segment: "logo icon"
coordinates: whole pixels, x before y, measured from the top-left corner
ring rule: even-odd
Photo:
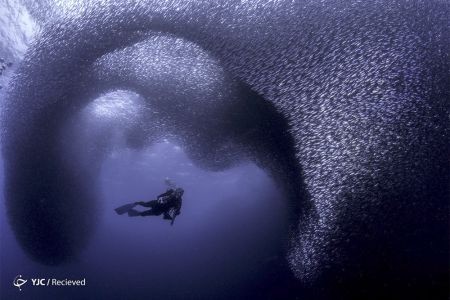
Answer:
[[[28,281],[24,279],[22,279],[22,275],[17,275],[19,276],[16,276],[13,282],[13,285],[19,288],[20,292],[21,290],[21,286],[25,284]]]

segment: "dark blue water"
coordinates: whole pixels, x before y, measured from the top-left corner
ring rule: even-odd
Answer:
[[[269,176],[254,164],[245,163],[223,172],[211,172],[200,169],[191,163],[180,147],[166,141],[145,150],[118,149],[111,153],[103,164],[101,174],[97,184],[101,202],[97,228],[85,250],[74,261],[58,266],[46,266],[32,261],[18,245],[5,216],[5,206],[1,205],[1,241],[2,245],[1,260],[1,299],[108,299],[147,299],[243,297],[272,277],[283,260],[280,254],[285,244],[286,221],[286,209],[283,196]],[[113,208],[129,202],[151,200],[167,188],[163,180],[167,177],[185,189],[182,212],[173,226],[159,217],[144,217],[132,218],[116,215]],[[24,279],[37,278],[86,279],[86,287],[44,287],[32,286],[30,280],[20,290],[12,284],[14,277],[21,274]],[[278,277],[284,274],[274,274]]]

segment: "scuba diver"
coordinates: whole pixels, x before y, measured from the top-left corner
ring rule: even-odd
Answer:
[[[163,213],[163,219],[171,220],[171,225],[173,225],[175,219],[180,213],[182,202],[182,197],[185,191],[181,188],[169,188],[166,192],[158,196],[156,200],[147,201],[149,202],[140,201],[125,205],[115,209],[116,213],[120,215],[127,213],[129,217],[142,216],[159,216]],[[138,205],[145,207],[150,208],[150,209],[143,211],[139,211],[133,208]]]

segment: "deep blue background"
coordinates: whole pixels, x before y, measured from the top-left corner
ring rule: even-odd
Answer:
[[[226,171],[212,172],[199,169],[187,158],[182,149],[167,140],[144,150],[136,151],[124,148],[113,151],[103,164],[99,182],[93,184],[98,186],[100,201],[98,227],[85,251],[73,262],[58,266],[45,266],[30,260],[17,243],[7,222],[4,204],[1,205],[1,299],[67,299],[82,298],[149,299],[231,297],[243,297],[252,289],[270,279],[272,275],[278,277],[284,274],[271,274],[284,259],[280,256],[285,244],[286,220],[286,206],[282,194],[268,175],[252,163],[244,163]],[[166,176],[185,189],[182,212],[172,227],[160,217],[146,217],[132,218],[116,215],[112,209],[128,202],[151,200],[166,189],[164,182]],[[25,279],[36,278],[79,279],[86,278],[87,287],[33,287],[30,280],[19,290],[11,284],[18,273]]]

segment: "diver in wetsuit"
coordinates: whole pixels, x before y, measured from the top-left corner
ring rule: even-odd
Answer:
[[[172,226],[176,216],[180,214],[181,207],[182,203],[182,197],[184,193],[184,190],[180,188],[170,189],[164,193],[158,196],[156,200],[152,200],[147,202],[141,201],[133,203],[136,205],[139,205],[150,208],[150,209],[140,212],[132,208],[128,210],[128,216],[132,217],[139,216],[158,216],[162,214],[164,219],[171,220],[171,224]]]

